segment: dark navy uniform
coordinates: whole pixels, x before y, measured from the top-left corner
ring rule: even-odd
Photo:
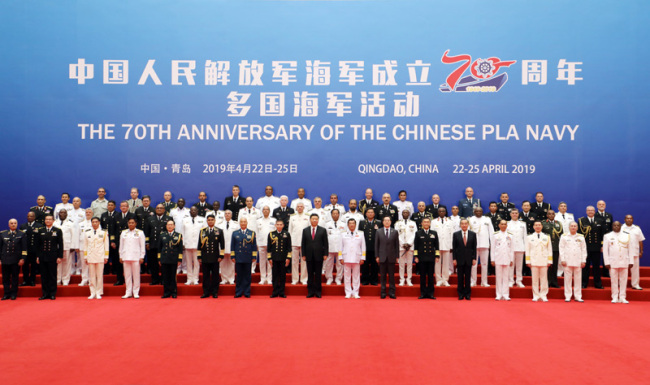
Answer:
[[[242,196],[238,196],[235,202],[235,198],[232,196],[228,196],[230,197],[225,198],[224,203],[223,210],[230,210],[232,213],[232,218],[234,221],[238,221],[239,210],[245,207],[245,200]]]
[[[10,299],[15,300],[18,292],[18,278],[20,269],[19,262],[24,261],[27,255],[27,235],[19,230],[14,231],[8,230],[0,232],[0,261],[2,264],[2,278],[4,290],[4,295],[3,299]]]
[[[44,225],[44,220],[47,214],[48,215],[54,215],[54,211],[53,211],[52,207],[48,206],[38,207],[40,206],[32,206],[29,211],[31,211],[35,213],[35,214],[36,219],[34,220],[42,225]]]
[[[519,215],[520,220],[524,221],[526,225],[527,230],[527,234],[532,234],[534,231],[534,223],[537,219],[537,217],[532,211],[529,211],[527,215],[522,211],[520,211],[520,217]],[[543,221],[544,219],[545,218],[541,219]]]
[[[45,227],[39,223],[35,221],[31,223],[25,223],[20,226],[20,230],[26,234],[27,240],[27,254],[23,268],[23,280],[22,285],[35,286],[35,282],[38,266],[36,262],[38,251],[38,242],[37,237],[40,228]]]
[[[379,280],[378,276],[379,270],[379,266],[376,261],[375,254],[375,234],[378,229],[382,228],[382,224],[379,220],[375,219],[371,221],[367,219],[360,222],[359,227],[359,231],[363,232],[366,245],[366,261],[361,267],[361,285],[378,285]]]
[[[289,225],[290,215],[294,214],[294,209],[285,206],[284,211],[282,207],[277,207],[279,208],[274,209],[272,215],[276,220],[280,220],[284,222],[284,228],[288,228]]]
[[[435,299],[434,294],[434,275],[436,259],[440,258],[439,243],[438,235],[436,231],[430,229],[426,231],[422,229],[416,232],[413,245],[414,253],[414,258],[418,258],[420,270],[420,286],[421,298],[430,298]]]
[[[459,215],[463,218],[471,218],[474,214],[474,209],[481,207],[480,199],[474,198],[471,199],[466,198],[459,200]]]
[[[548,203],[542,202],[541,204],[536,201],[535,202],[531,202],[531,210],[539,220],[543,221],[547,219],[547,212],[552,209],[550,203]]]
[[[396,206],[391,204],[387,207],[383,204],[376,209],[376,217],[379,221],[383,223],[383,220],[386,216],[391,218],[391,227],[394,228],[394,224],[399,220],[399,211]]]
[[[154,215],[155,215],[155,211],[153,210],[151,206],[147,207],[141,206],[143,207],[138,207],[135,212],[136,218],[137,228],[143,231],[145,230],[146,223],[149,218]]]
[[[52,226],[49,230],[45,227],[40,228],[38,234],[38,260],[40,269],[42,290],[43,294],[42,299],[55,299],[57,288],[56,284],[57,278],[57,260],[62,259],[64,250],[63,231],[59,228]]]
[[[588,217],[581,217],[578,222],[578,233],[583,234],[585,238],[587,250],[587,258],[585,267],[582,272],[582,282],[583,288],[586,288],[589,281],[590,264],[593,270],[594,284],[596,288],[602,288],[601,273],[601,252],[603,237],[604,226],[602,218],[595,216],[592,223]]]
[[[494,213],[494,214],[490,212],[484,215],[484,216],[491,219],[492,224],[495,231],[499,231],[499,229],[498,225],[501,220],[506,218],[501,216],[498,212]]]
[[[154,216],[149,217],[145,224],[145,230],[144,228],[146,245],[150,245],[147,251],[147,262],[151,275],[151,285],[159,285],[161,281],[157,256],[158,252],[158,243],[160,235],[164,231],[166,231],[166,225],[168,221],[173,219],[170,216],[164,215],[160,218],[154,214]]]
[[[119,239],[120,233],[116,231],[116,218],[118,214],[115,210],[112,212],[106,212],[102,214],[100,219],[101,227],[108,232],[109,238],[109,264],[104,264],[104,274],[111,274],[111,266],[117,258],[119,261],[119,249],[117,246],[117,239]],[[116,246],[114,249],[112,246],[113,242]]]
[[[178,206],[177,205],[177,204],[171,201],[169,202],[162,201],[164,202],[160,203],[164,206],[166,214],[169,215],[170,211]]]
[[[508,221],[512,219],[511,218],[510,212],[514,209],[516,208],[515,204],[508,202],[505,204],[502,202],[498,202],[497,205],[497,213],[502,217],[500,218],[504,219]]]
[[[273,291],[271,297],[286,297],[285,293],[286,275],[286,261],[291,261],[291,236],[285,229],[280,233],[275,230],[270,232],[267,238],[267,251],[268,249],[267,259],[273,262],[272,273]]]
[[[443,208],[447,209],[445,205],[436,205],[432,204],[426,206],[425,211],[430,213],[433,219],[435,219],[439,217],[438,210],[439,208]],[[448,210],[447,213],[449,213]]]
[[[257,246],[256,233],[250,229],[240,230],[233,231],[231,239],[231,258],[235,260],[236,284],[235,298],[243,296],[250,297],[251,283],[251,275],[252,261],[257,258]]]
[[[373,199],[369,202],[365,199],[363,199],[358,201],[358,208],[361,213],[365,216],[365,214],[368,208],[371,208],[375,210],[375,213],[378,206],[379,206],[379,202]]]
[[[202,203],[200,202],[198,202],[193,205],[193,207],[196,207],[198,211],[198,215],[204,217],[206,216],[207,211],[211,210],[214,208],[210,205],[208,205],[207,201]]]
[[[161,264],[162,276],[164,291],[163,298],[167,298],[171,296],[176,299],[177,293],[177,282],[176,273],[178,264],[182,261],[183,255],[183,239],[181,234],[174,231],[170,234],[167,230],[159,235],[157,250],[158,250],[158,259]]]
[[[557,275],[557,271],[559,259],[559,244],[560,238],[563,233],[563,227],[562,223],[554,220],[552,223],[549,219],[543,221],[543,227],[542,232],[547,233],[550,239],[551,239],[553,255],[553,264],[549,268],[547,272],[548,276],[548,283],[550,287],[559,287],[558,282]]]
[[[201,229],[197,246],[198,254],[198,259],[201,263],[203,275],[203,292],[204,298],[210,295],[217,299],[220,281],[219,272],[220,265],[219,260],[223,258],[224,254],[224,247],[225,241],[223,231],[215,226],[212,228],[206,227]]]
[[[432,222],[434,218],[432,213],[425,210],[423,213],[419,212],[419,211],[415,213],[411,216],[411,220],[413,220],[417,225],[418,229],[422,228],[421,224],[423,219],[427,218],[431,219]],[[436,212],[436,214],[436,219],[438,216]]]

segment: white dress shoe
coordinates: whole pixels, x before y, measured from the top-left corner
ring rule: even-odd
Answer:
[[[507,301],[511,301],[511,298],[509,297],[505,297],[506,302]]]
[[[137,294],[135,294],[134,293],[133,298],[138,299],[141,297]]]
[[[354,295],[355,300],[356,299],[360,299],[361,297],[358,295]]]
[[[444,282],[444,286],[448,287],[451,286],[448,282]]]
[[[613,303],[618,303],[618,300],[616,299],[614,299],[610,302]]]
[[[184,284],[187,285],[192,285],[192,282],[190,281],[188,281]]]
[[[544,302],[548,302],[548,299],[546,297],[542,297],[542,301]]]
[[[633,289],[638,290],[644,290],[639,286],[632,286]]]
[[[582,299],[574,299],[574,301],[582,303],[583,302],[585,301]]]
[[[406,283],[402,280],[401,279],[398,286],[404,286],[404,283]]]
[[[570,299],[565,299],[565,302],[569,302],[572,300]]]
[[[413,286],[412,282],[410,282],[412,281],[407,279],[406,284],[409,286]]]
[[[126,295],[126,294],[120,298],[125,299],[132,297],[130,296],[132,295]]]
[[[89,299],[93,299],[96,297],[94,296],[96,295],[92,294],[87,298]]]
[[[517,282],[517,286],[523,288],[526,286],[522,284],[524,283],[519,282],[518,284]]]
[[[480,286],[485,287],[490,287],[490,285],[488,284],[483,284]]]
[[[340,286],[342,284],[341,281],[335,281],[336,285]]]
[[[96,298],[97,299],[102,299],[101,295],[97,295]]]
[[[326,285],[331,285],[333,281],[334,280],[330,278],[330,279],[327,280]]]
[[[628,303],[630,302],[625,299],[621,299],[620,298],[619,303],[628,304],[630,304]]]
[[[533,298],[532,300],[533,302],[537,302],[538,300],[538,298]]]
[[[345,297],[346,299],[350,299],[352,297],[350,295],[346,295]]]

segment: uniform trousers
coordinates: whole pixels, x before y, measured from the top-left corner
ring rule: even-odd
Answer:
[[[545,299],[548,293],[548,281],[547,277],[548,266],[531,266],[532,280],[533,300],[541,299]]]
[[[307,284],[308,280],[307,273],[307,262],[302,260],[301,247],[292,247],[292,264],[291,262],[292,269],[291,276],[293,285],[296,285],[299,281],[303,284]]]
[[[37,272],[38,265],[36,263],[36,254],[34,253],[28,252],[24,263],[22,268],[23,276],[23,281],[28,284],[35,284],[35,280]]]
[[[81,283],[78,285],[82,286],[86,284],[88,284],[89,274],[89,269],[85,259],[83,257],[82,252],[79,252],[77,257],[78,261],[77,263],[80,268],[81,278]]]
[[[72,260],[71,259],[70,250],[63,250],[63,258],[61,262],[57,266],[57,283],[62,284],[66,286],[69,284],[71,275]]]
[[[346,297],[359,296],[360,280],[360,263],[344,263],[344,271],[345,293]],[[328,258],[331,259],[332,257]]]
[[[135,295],[139,295],[140,285],[140,268],[139,261],[124,261],[123,263],[125,279],[126,289],[125,295],[130,296]]]
[[[495,264],[496,290],[496,298],[497,300],[510,298],[509,293],[510,267],[510,265],[503,265]]]
[[[198,259],[198,249],[184,249],[184,256],[183,260],[186,261],[187,267],[187,282],[193,284],[198,284],[199,280],[200,266]]]
[[[421,296],[430,298],[434,297],[434,280],[435,260],[427,261],[419,260],[420,278],[420,292]]]
[[[165,296],[177,294],[177,263],[162,263],[161,266],[162,278],[164,289],[164,294]]]
[[[157,250],[151,247],[150,250],[147,250],[146,253],[147,264],[151,275],[151,284],[160,284],[161,280],[160,273],[160,267],[157,260]]]
[[[564,270],[564,292],[566,300],[570,300],[573,295],[576,300],[582,300],[582,268],[579,266],[565,266],[563,272]],[[572,282],[573,284],[573,291],[572,288]]]
[[[99,295],[103,295],[103,275],[104,263],[88,263],[89,275],[89,286],[91,295],[95,296]]]
[[[263,284],[265,282],[272,285],[272,270],[270,264],[268,260],[268,246],[258,246],[259,265],[260,275],[260,284]]]
[[[322,277],[323,261],[322,257],[316,256],[310,261],[306,261],[307,267],[307,276],[308,295],[313,295],[318,296],[322,295]]]
[[[379,270],[379,266],[376,260],[374,251],[366,251],[366,262],[361,267],[361,285],[377,285],[379,281],[378,276]]]
[[[381,295],[386,295],[386,281],[388,277],[389,287],[388,294],[391,296],[395,296],[395,278],[394,274],[395,270],[395,262],[386,262],[388,261],[379,263],[379,274],[381,289],[380,291]]]
[[[235,263],[231,261],[229,255],[224,257],[220,263],[221,284],[225,284],[227,283],[231,284],[235,283]]]
[[[272,268],[272,278],[273,290],[272,294],[278,296],[285,295],[286,275],[286,267],[284,261],[274,261]]]
[[[84,260],[83,257],[83,253],[81,252],[77,252],[74,250],[70,250],[70,252],[69,256],[71,260],[71,274],[76,275],[77,275],[81,274],[82,270],[82,264]]]
[[[203,281],[202,286],[204,295],[218,295],[218,293],[220,282],[219,272],[220,264],[219,262],[202,262]]]
[[[16,297],[18,290],[18,278],[20,270],[20,266],[16,263],[10,264],[2,264],[2,278],[5,296]]]
[[[471,276],[472,264],[460,264],[457,266],[458,278],[458,283],[457,290],[459,297],[467,297],[471,295]]]
[[[489,249],[487,248],[477,248],[477,264],[473,265],[471,271],[471,286],[475,286],[477,283],[477,275],[478,265],[480,262],[481,268],[481,286],[488,286],[488,279]]]
[[[334,265],[336,264],[336,283],[341,285],[344,275],[344,265],[338,258],[338,252],[333,253],[329,253],[329,258],[324,261],[325,276],[328,281],[334,279],[333,273],[334,269]]]
[[[634,259],[634,263],[632,267],[630,268],[631,282],[631,286],[634,287],[640,287],[640,279],[639,260],[639,256],[635,256]]]
[[[440,250],[440,256],[439,260],[436,264],[435,269],[436,282],[439,284],[448,283],[450,274],[448,267],[451,259],[451,251],[444,251]]]
[[[40,260],[39,269],[40,267],[41,281],[42,291],[44,297],[56,296],[57,288],[57,264],[56,260],[52,261],[46,261]]]
[[[601,275],[601,270],[600,266],[601,256],[600,251],[589,251],[588,249],[586,264],[582,272],[582,282],[583,286],[587,286],[589,281],[589,275],[591,269],[593,271],[594,283],[595,287],[602,286]]]
[[[235,292],[235,296],[250,296],[251,290],[251,269],[252,263],[250,262],[244,263],[237,262],[235,265],[235,271],[236,275],[235,280],[236,289]]]
[[[610,268],[611,287],[612,299],[615,300],[622,301],[626,299],[626,290],[628,274],[628,268]]]
[[[412,249],[408,250],[400,249],[400,255],[398,260],[400,280],[400,284],[403,284],[405,279],[405,272],[406,274],[406,278],[410,282],[412,277],[413,265],[413,255],[414,253]]]
[[[514,251],[514,262],[512,266],[510,266],[509,279],[509,285],[514,285],[515,281],[515,270],[516,272],[516,284],[523,284],[523,278],[524,252],[520,252]]]
[[[559,251],[554,250],[553,253],[553,261],[552,265],[548,268],[548,279],[549,285],[556,285],[558,284],[557,273],[559,258]]]

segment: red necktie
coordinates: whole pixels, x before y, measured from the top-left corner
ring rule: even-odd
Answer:
[[[316,239],[315,238],[315,228],[312,227],[312,240]]]
[[[467,233],[463,232],[463,237],[464,245],[468,244],[467,243],[466,234]]]

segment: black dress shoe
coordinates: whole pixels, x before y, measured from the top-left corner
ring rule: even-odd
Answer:
[[[234,298],[239,298],[243,295],[235,295]]]
[[[206,298],[210,297],[209,296],[208,294],[204,294],[200,296],[201,299]]]
[[[12,296],[11,299],[12,300],[16,300],[17,297],[16,296]]]
[[[117,281],[112,285],[115,286],[119,286],[124,285],[124,282],[122,281]]]
[[[435,300],[436,300],[436,297],[435,296],[431,296],[428,298]]]
[[[321,298],[321,294],[316,294],[315,297],[317,298]]]
[[[23,282],[19,285],[20,287],[27,286],[30,284],[28,282]]]
[[[588,288],[587,287],[587,285],[583,284],[582,287],[584,289]]]
[[[249,298],[252,296],[249,294],[244,295],[245,298]]]
[[[50,300],[55,300],[56,298],[56,296],[52,295],[54,296],[50,296]]]
[[[212,298],[213,297],[214,298],[218,298],[218,294],[213,294]]]
[[[467,300],[471,300],[471,295],[470,297],[469,295],[464,298]]]
[[[277,294],[273,294],[269,297],[271,298],[275,298],[279,296]]]
[[[150,282],[149,284],[150,286],[157,285],[157,283],[155,282]]]
[[[163,295],[161,298],[163,299],[170,298],[171,295],[167,294]]]
[[[458,300],[464,300],[464,296],[460,296],[459,295]]]
[[[172,294],[171,297],[175,299],[176,297],[177,299],[177,294]]]
[[[386,298],[386,294],[381,294],[381,299],[385,299]]]
[[[10,298],[10,296],[8,295],[4,295],[6,296],[3,296],[1,300],[9,300]]]
[[[37,285],[33,282],[31,282],[30,281],[29,286],[33,287]]]
[[[388,296],[392,299],[396,299],[396,295],[392,294]]]
[[[365,286],[369,285],[369,282],[365,281],[363,281],[362,280],[361,285]]]
[[[40,300],[45,300],[50,298],[47,296],[43,296],[38,299]]]
[[[427,297],[422,295],[417,298],[419,299],[425,299],[429,297]]]
[[[285,294],[283,294],[279,296],[282,298],[287,298]]]
[[[601,285],[599,285],[594,287],[597,289],[603,289],[605,288]]]
[[[380,284],[377,282],[372,282],[371,285],[373,286],[377,286]]]
[[[315,296],[313,294],[309,294],[308,293],[307,298],[312,298]]]

